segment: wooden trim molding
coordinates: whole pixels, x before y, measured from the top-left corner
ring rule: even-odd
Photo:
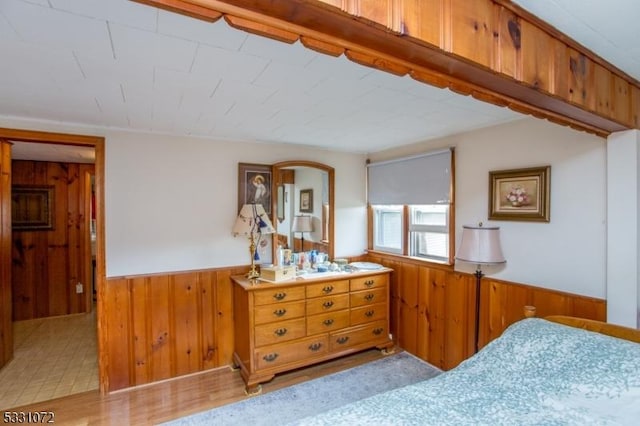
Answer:
[[[408,74],[419,81],[442,87],[520,112],[604,137],[610,133],[640,127],[640,114],[637,107],[640,99],[640,83],[593,53],[532,15],[504,0],[446,0],[388,0],[377,2],[361,0],[293,0],[284,2],[268,2],[256,0],[134,0],[194,17],[194,8],[212,11],[202,14],[219,13],[236,28],[290,43],[300,39],[304,45],[317,51],[335,56],[343,53],[353,61],[398,75]]]

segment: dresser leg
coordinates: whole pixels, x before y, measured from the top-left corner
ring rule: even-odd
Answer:
[[[387,356],[395,353],[396,349],[394,344],[392,343],[384,347],[378,347],[380,350],[382,355]]]
[[[249,386],[247,385],[245,388],[245,394],[249,396],[254,396],[258,395],[262,393],[262,388],[261,384],[256,384]]]

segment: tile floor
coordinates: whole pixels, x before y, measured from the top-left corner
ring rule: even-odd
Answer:
[[[35,402],[42,401],[98,388],[97,343],[95,309],[92,313],[53,317],[14,322],[14,357],[4,368],[0,369],[0,410],[8,409]]]

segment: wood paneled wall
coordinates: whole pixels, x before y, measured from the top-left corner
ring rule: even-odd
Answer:
[[[54,230],[14,231],[12,238],[12,263],[13,320],[23,320],[51,316],[87,312],[92,309],[92,279],[89,219],[90,193],[90,177],[94,172],[93,164],[62,163],[14,160],[12,164],[12,185],[49,185],[54,187]],[[76,286],[79,282],[83,284],[83,293],[76,293]]]
[[[366,259],[394,269],[391,289],[392,331],[399,346],[434,365],[446,370],[451,369],[473,354],[474,349],[475,275],[452,271],[451,267],[438,265],[392,256],[370,254]],[[479,348],[501,335],[508,326],[524,317],[523,309],[526,304],[536,306],[538,318],[550,315],[567,315],[606,321],[606,304],[604,300],[587,297],[484,277],[481,283],[481,296]]]
[[[5,140],[0,139],[0,368],[13,358],[13,334],[12,311],[11,284],[11,143]]]
[[[100,337],[105,340],[107,349],[108,383],[107,389],[111,391],[206,370],[231,364],[233,351],[233,297],[230,276],[247,272],[248,267],[225,268],[225,269],[112,278],[106,280],[103,304],[104,310],[105,336]]]
[[[112,391],[232,364],[233,344],[233,295],[230,275],[246,273],[248,266],[197,271],[108,278],[104,290],[104,336],[108,374],[107,390]],[[445,370],[451,369],[473,354],[475,276],[452,271],[450,267],[432,265],[391,256],[369,255],[354,260],[366,260],[381,263],[393,269],[391,276],[391,329],[397,344],[409,352]],[[606,306],[604,301],[550,290],[485,278],[482,284],[480,347],[499,336],[507,326],[523,317],[523,305],[536,305],[539,315],[564,314],[605,321]]]

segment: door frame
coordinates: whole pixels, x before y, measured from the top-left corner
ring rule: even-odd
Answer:
[[[100,136],[82,135],[7,128],[0,128],[0,139],[13,141],[93,147],[95,151],[94,171],[95,175],[96,217],[96,259],[95,284],[97,288],[97,310],[96,314],[97,322],[97,338],[99,381],[100,393],[105,395],[108,391],[108,369],[106,353],[106,344],[103,340],[107,336],[103,313],[104,309],[103,304],[105,291],[104,286],[106,282],[105,231],[104,183],[105,173],[105,138]]]

